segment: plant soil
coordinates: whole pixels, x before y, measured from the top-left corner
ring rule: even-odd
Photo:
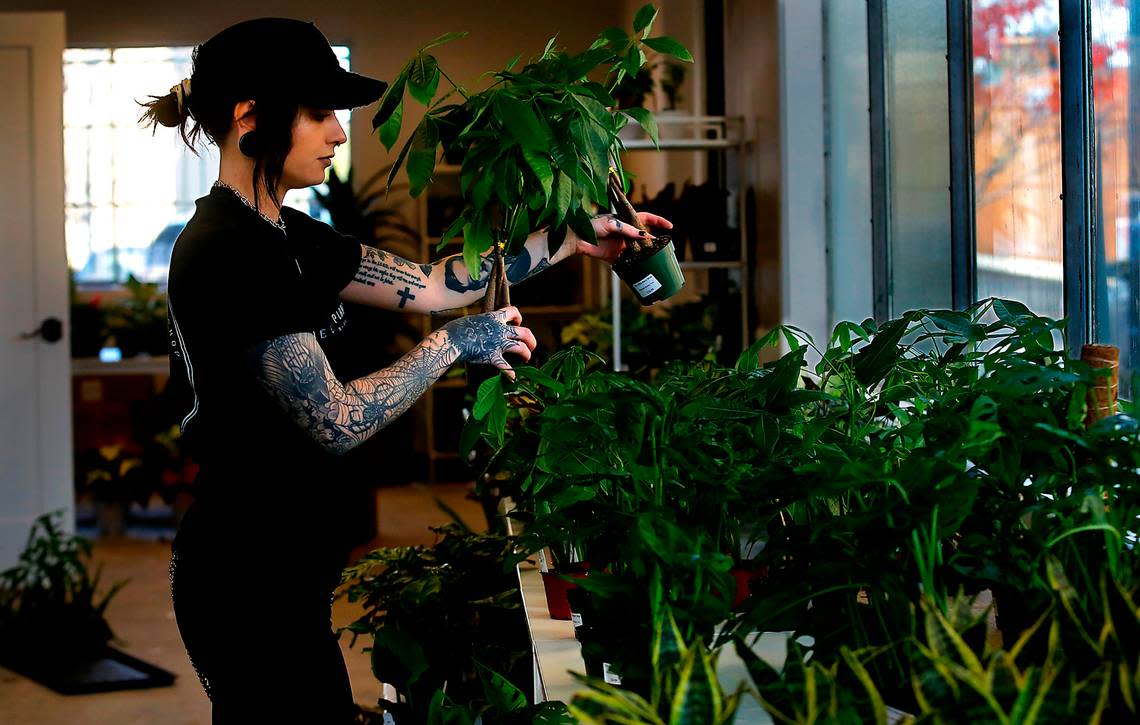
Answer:
[[[632,246],[628,246],[622,254],[613,265],[614,269],[620,276],[625,269],[643,260],[650,258],[663,249],[672,241],[671,236],[663,235],[654,238],[643,244],[638,250],[634,250]]]

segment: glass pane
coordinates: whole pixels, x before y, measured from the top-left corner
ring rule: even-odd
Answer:
[[[944,3],[917,3],[912,0],[893,0],[885,3],[887,62],[886,100],[888,112],[890,181],[890,251],[891,315],[896,316],[912,308],[951,307],[950,263],[949,144],[946,52],[946,12]]]
[[[1130,162],[1140,148],[1140,119],[1128,110],[1140,100],[1131,96],[1140,92],[1140,68],[1130,62],[1132,52],[1140,43],[1140,0],[1095,0],[1092,4],[1092,52],[1097,150],[1095,171],[1099,193],[1094,264],[1095,277],[1096,341],[1118,346],[1121,352],[1120,395],[1131,398],[1130,379],[1140,344],[1140,313],[1135,292],[1140,281],[1140,268],[1130,250],[1140,246],[1140,166]]]
[[[1057,317],[1063,316],[1063,298],[1060,105],[1058,49],[1059,0],[1035,0],[1013,3],[996,0],[976,0],[973,4],[973,72],[978,296],[982,298],[994,296],[1020,300],[1037,313]]]
[[[826,74],[828,169],[827,175],[829,252],[828,259],[832,286],[832,312],[835,320],[862,320],[873,315],[872,225],[868,211],[871,207],[871,190],[867,180],[871,178],[870,157],[868,41],[867,33],[850,30],[867,26],[866,0],[828,0],[824,10],[827,14]]]

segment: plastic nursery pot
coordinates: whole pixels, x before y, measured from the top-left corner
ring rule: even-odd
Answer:
[[[569,571],[563,572],[550,571],[542,572],[542,579],[550,617],[556,620],[571,620],[572,613],[567,591],[576,589],[577,585],[573,581],[569,581],[566,577],[583,578],[588,574],[588,565],[577,564],[573,566]]]
[[[735,579],[736,589],[730,607],[735,610],[751,596],[752,590],[752,583],[762,581],[767,577],[768,571],[767,565],[757,568],[732,567],[731,573]]]
[[[668,242],[645,257],[639,257],[629,261],[620,261],[614,264],[613,270],[633,292],[642,305],[649,305],[673,296],[684,286],[685,280],[677,258],[675,248],[671,238],[663,236]]]

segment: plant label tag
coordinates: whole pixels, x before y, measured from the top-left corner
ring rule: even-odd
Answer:
[[[622,683],[622,678],[616,673],[611,671],[610,667],[610,663],[603,662],[603,678],[606,683],[620,686]]]
[[[637,295],[643,298],[648,296],[660,289],[663,285],[654,275],[650,274],[645,277],[632,286]]]
[[[575,627],[579,627],[582,626],[582,617],[580,613],[572,613],[571,618],[572,622]]]

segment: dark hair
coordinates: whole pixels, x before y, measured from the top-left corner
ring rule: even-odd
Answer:
[[[213,85],[199,73],[199,47],[193,51],[193,71],[190,82],[190,93],[186,95],[180,110],[176,89],[163,96],[150,96],[150,101],[137,103],[145,109],[139,119],[141,125],[149,125],[153,134],[158,125],[177,129],[184,143],[197,155],[196,144],[203,132],[209,141],[219,146],[233,128],[234,105],[244,100],[250,100],[250,96],[237,96]],[[279,206],[275,193],[283,172],[284,162],[292,144],[292,130],[300,105],[296,100],[288,99],[281,93],[268,92],[253,95],[257,140],[253,180],[254,204],[260,208],[260,193],[263,189],[275,205]]]

